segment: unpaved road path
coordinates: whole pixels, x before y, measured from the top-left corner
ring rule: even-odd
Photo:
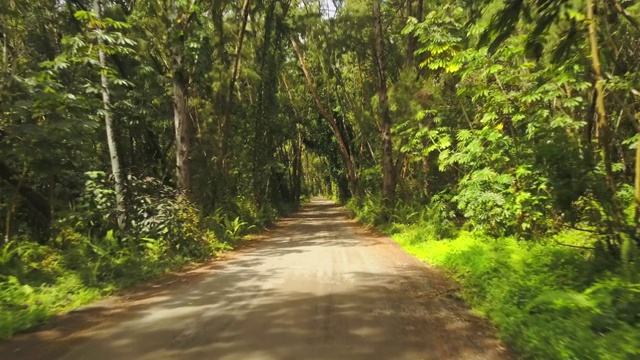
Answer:
[[[326,200],[315,199],[300,212],[284,221],[264,239],[247,248],[192,272],[140,288],[127,296],[109,300],[58,319],[48,328],[18,336],[0,345],[0,359],[128,360],[149,359],[291,360],[312,359],[332,360],[459,359],[513,359],[496,339],[493,330],[480,319],[473,316],[451,289],[455,287],[441,272],[426,266],[401,250],[392,240],[366,231],[349,219],[342,209]]]

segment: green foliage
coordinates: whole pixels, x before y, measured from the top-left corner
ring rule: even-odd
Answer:
[[[103,16],[87,11],[80,2],[24,0],[3,2],[0,84],[0,231],[9,240],[0,253],[0,281],[10,303],[24,304],[52,289],[42,306],[24,308],[9,320],[4,335],[58,311],[54,294],[68,285],[73,298],[87,289],[115,288],[230,248],[243,235],[296,208],[305,195],[325,194],[343,203],[364,222],[405,234],[408,245],[421,247],[424,239],[459,238],[452,242],[430,242],[435,255],[447,253],[442,266],[465,270],[469,299],[499,310],[487,312],[508,337],[521,331],[527,335],[518,344],[525,354],[543,354],[542,343],[554,344],[549,357],[589,358],[581,344],[601,358],[610,358],[596,346],[612,346],[612,354],[635,354],[626,347],[637,346],[634,318],[638,236],[633,187],[640,73],[637,19],[640,6],[632,1],[597,1],[597,22],[586,22],[584,3],[555,0],[426,2],[382,2],[383,60],[371,56],[374,31],[370,3],[359,1],[339,2],[335,14],[320,14],[317,2],[295,3],[272,1],[243,7],[243,1],[216,1],[211,9],[194,0],[180,0],[171,8],[158,1],[101,1]],[[176,196],[176,151],[183,139],[176,138],[174,105],[182,90],[189,96],[182,115],[193,128],[188,157],[191,167],[192,193]],[[605,90],[606,125],[612,132],[607,145],[597,141],[604,137],[597,120],[588,24],[596,24]],[[116,144],[122,163],[126,212],[117,213],[110,175],[110,146],[103,137],[106,110],[112,116]],[[382,145],[389,135],[381,131],[379,115],[382,84],[386,84],[391,125],[391,160]],[[395,203],[382,201],[383,156],[394,164]],[[589,254],[544,243],[555,235],[558,242],[596,248]],[[301,70],[301,62],[288,42],[297,38],[310,80]],[[102,75],[106,75],[111,106],[104,110]],[[582,228],[589,236],[579,241],[565,228]],[[346,164],[353,164],[356,179],[348,178]],[[562,320],[557,328],[546,326],[556,315]],[[607,146],[612,147],[610,165],[603,155]],[[375,69],[386,69],[386,79],[378,79]],[[512,288],[497,282],[500,274]],[[117,218],[128,219],[121,230]]]
[[[360,221],[366,224],[377,225],[383,225],[385,220],[385,215],[389,212],[385,208],[381,197],[370,196],[362,200],[353,198],[346,204],[346,208],[351,214],[356,216]],[[362,201],[360,204],[357,202]]]
[[[627,280],[625,266],[610,267],[603,273],[594,262],[603,261],[595,258],[592,250],[581,251],[548,241],[533,244],[508,238],[493,239],[478,234],[463,232],[456,239],[436,241],[429,238],[426,231],[419,225],[393,236],[406,250],[420,258],[450,270],[461,285],[465,300],[480,314],[488,318],[497,325],[503,338],[528,358],[535,359],[630,359],[640,355],[640,303],[638,294],[640,283]],[[562,234],[562,244],[583,246],[582,236],[577,232]]]
[[[370,196],[360,200],[352,199],[345,205],[350,214],[365,224],[384,228],[392,233],[401,232],[412,226],[417,226],[421,228],[426,238],[441,239],[454,237],[458,230],[459,225],[456,220],[456,215],[449,197],[446,194],[441,194],[433,196],[428,205],[422,205],[418,202],[398,202],[394,208],[389,210],[384,208],[381,198]],[[389,214],[390,221],[386,222],[385,216]],[[449,198],[449,201],[444,200]]]
[[[71,274],[57,278],[54,283],[49,284],[33,285],[22,283],[14,276],[9,276],[0,282],[0,330],[0,339],[7,338],[16,332],[33,326],[42,323],[52,316],[62,312],[68,311],[90,302],[100,296],[100,290],[86,286],[77,276]]]
[[[208,217],[209,222],[212,223],[214,231],[220,239],[229,244],[234,244],[246,234],[247,232],[256,227],[256,225],[250,224],[246,221],[243,221],[240,216],[236,216],[235,218],[231,219],[229,214],[223,214],[222,208],[217,211]],[[252,212],[248,208],[250,216],[249,221],[257,221],[258,224],[263,224],[265,221],[264,217]]]
[[[56,223],[56,234],[50,244],[42,245],[23,239],[17,239],[3,246],[0,253],[0,338],[6,338],[14,333],[45,321],[52,316],[75,308],[120,288],[180,267],[188,262],[201,261],[231,248],[249,231],[256,226],[248,221],[273,220],[277,213],[252,213],[254,217],[244,221],[239,215],[232,219],[218,211],[214,216],[204,217],[195,204],[184,198],[176,198],[174,191],[153,178],[137,179],[130,176],[128,183],[133,194],[129,208],[130,226],[124,230],[117,230],[114,192],[108,178],[101,172],[89,172],[84,193],[78,199],[73,210]]]
[[[225,218],[224,226],[225,230],[225,235],[233,241],[237,241],[241,236],[244,231],[249,229],[246,222],[242,221],[237,217],[231,221]]]

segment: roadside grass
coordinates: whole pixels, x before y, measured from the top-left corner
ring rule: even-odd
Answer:
[[[154,237],[135,237],[110,230],[101,236],[90,236],[79,232],[77,227],[63,226],[46,246],[26,239],[17,239],[0,247],[0,339],[6,339],[19,332],[44,324],[53,317],[78,308],[123,289],[185,267],[202,263],[236,247],[279,217],[298,209],[293,205],[279,210],[269,209],[258,211],[254,209],[236,211],[233,215],[226,215],[220,211],[208,217],[202,217],[197,209],[188,204],[180,205],[175,219],[169,219],[166,231]]]
[[[497,238],[469,231],[437,230],[443,225],[423,219],[410,225],[399,223],[377,223],[377,227],[391,236],[403,249],[421,260],[445,269],[459,284],[465,301],[475,312],[491,321],[498,329],[500,337],[525,359],[555,360],[566,359],[602,359],[613,360],[640,359],[640,257],[632,242],[626,242],[621,258],[603,256],[596,242],[586,240],[583,232],[567,231],[550,238],[533,241],[520,241],[510,237]],[[347,208],[362,221],[371,223],[375,216],[364,214],[352,205]],[[443,233],[451,236],[442,237]]]
[[[405,250],[420,259],[448,270],[461,286],[465,300],[476,312],[492,321],[498,328],[504,341],[512,346],[527,359],[640,359],[640,330],[639,321],[640,299],[639,284],[626,280],[617,272],[601,272],[590,253],[551,243],[544,244],[520,242],[511,238],[495,239],[466,232],[451,240],[430,241],[424,238],[420,227],[416,226],[397,233],[392,236]],[[576,234],[563,234],[564,244]]]

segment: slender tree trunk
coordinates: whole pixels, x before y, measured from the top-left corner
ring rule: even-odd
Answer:
[[[295,151],[293,167],[294,171],[294,187],[293,185],[294,193],[294,202],[299,205],[301,197],[302,171],[302,135],[299,129],[298,131],[295,143]]]
[[[406,67],[415,67],[416,72],[416,78],[420,78],[419,66],[415,65],[415,52],[417,48],[418,37],[413,34],[409,34],[407,40]],[[414,16],[419,23],[423,21],[423,0],[418,0],[415,11],[414,13],[413,4],[414,0],[407,0],[407,16]],[[421,160],[422,164],[422,170],[424,174],[424,184],[423,188],[425,197],[429,195],[429,155],[424,155]],[[428,140],[424,136],[421,140],[422,147],[426,149],[428,146]],[[428,124],[426,117],[421,123],[422,127],[427,128]]]
[[[248,19],[251,0],[244,0],[242,11],[242,24],[239,30],[238,37],[238,41],[236,48],[231,78],[229,84],[225,106],[223,119],[221,129],[222,132],[220,162],[219,166],[222,174],[222,180],[225,185],[228,183],[229,171],[229,152],[231,133],[231,116],[232,112],[235,88],[238,76],[244,38]]]
[[[373,0],[373,11],[375,39],[375,62],[378,80],[379,116],[380,133],[382,145],[383,197],[384,202],[388,209],[394,207],[396,182],[396,168],[394,164],[393,157],[391,128],[392,124],[389,108],[386,80],[386,71],[384,61],[384,39],[380,7],[381,0]]]
[[[123,179],[121,171],[121,161],[119,156],[115,133],[115,125],[112,117],[109,87],[109,81],[105,71],[106,63],[106,55],[100,47],[99,52],[99,60],[101,68],[101,80],[103,105],[105,124],[112,174],[114,181],[114,187],[116,199],[116,208],[118,213],[117,220],[119,229],[124,229],[126,225],[126,201],[124,193],[124,188]],[[99,18],[101,15],[100,4],[100,0],[93,0],[93,11]],[[98,40],[100,45],[102,45],[102,40]]]
[[[3,39],[3,69],[6,73],[10,72],[9,55],[9,31],[8,20],[5,16],[2,23],[3,29],[2,27]],[[10,10],[15,10],[15,1],[9,1],[8,6]]]
[[[604,99],[604,81],[602,74],[599,53],[599,49],[597,31],[597,20],[595,16],[596,8],[596,0],[587,0],[587,16],[589,39],[592,62],[592,67],[595,85],[595,100],[596,106],[598,137],[601,155],[604,165],[608,196],[611,200],[611,206],[610,215],[612,220],[611,227],[612,232],[619,231],[622,223],[622,217],[619,207],[615,198],[617,192],[617,188],[613,171],[613,160],[611,144],[611,132],[607,117]]]
[[[406,59],[406,65],[409,67],[413,65],[414,55],[415,50],[417,45],[417,37],[413,34],[408,34],[407,37]],[[413,16],[413,0],[406,0],[406,17],[408,18]]]
[[[176,144],[176,162],[177,190],[184,194],[191,192],[191,169],[190,162],[191,138],[190,123],[188,117],[187,81],[181,65],[182,57],[179,53],[174,53],[174,64],[179,64],[173,71],[173,85],[174,93],[173,97],[174,117],[174,121]]]
[[[406,67],[415,67],[416,72],[420,70],[419,66],[414,64],[415,62],[415,52],[417,48],[418,41],[418,37],[414,34],[408,34],[407,37],[406,60]],[[415,9],[413,4],[415,0],[407,0],[407,17],[414,16],[419,23],[423,21],[423,0],[418,0]]]
[[[640,241],[640,224],[640,135],[637,142],[635,165],[635,222],[636,236],[638,236],[638,240]],[[640,114],[638,114],[638,120],[640,120]]]
[[[301,119],[296,109],[291,91],[285,76],[283,74],[282,80],[288,95],[293,112],[296,119],[296,125],[297,133],[295,143],[293,171],[293,176],[294,202],[299,205],[301,197],[302,181],[302,134],[299,127]]]
[[[355,198],[360,198],[360,190],[358,184],[358,179],[355,170],[354,162],[350,153],[346,142],[342,134],[332,113],[326,110],[321,101],[314,84],[312,76],[308,70],[304,59],[295,40],[291,37],[291,43],[298,58],[307,82],[308,87],[313,97],[316,108],[320,114],[329,124],[337,140],[340,153],[346,168],[351,193]]]
[[[3,70],[7,72],[9,71],[8,49],[9,44],[8,29],[7,25],[6,24],[6,19],[3,23]]]
[[[638,245],[640,245],[640,131],[639,132],[636,147],[635,170],[635,214],[634,218],[635,226],[635,234]],[[640,123],[640,111],[636,116],[637,121]],[[637,96],[640,98],[640,95]]]

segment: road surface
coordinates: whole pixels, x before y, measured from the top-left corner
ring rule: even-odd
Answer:
[[[196,359],[243,360],[290,360],[313,359],[331,360],[460,359],[513,359],[497,339],[493,329],[470,313],[456,294],[455,287],[441,272],[425,265],[404,252],[390,239],[367,231],[348,218],[341,208],[324,199],[315,199],[300,212],[282,222],[263,239],[248,247],[186,274],[177,275],[143,287],[126,296],[101,302],[63,317],[44,330],[20,335],[0,345],[0,359],[127,360]]]

